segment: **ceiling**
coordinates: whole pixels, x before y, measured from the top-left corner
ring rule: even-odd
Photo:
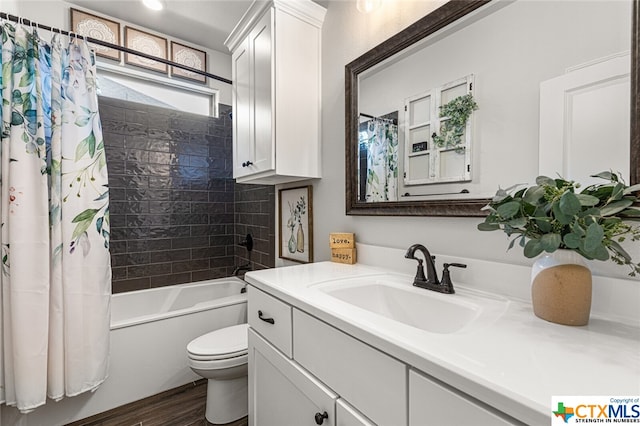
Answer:
[[[189,42],[228,54],[228,50],[224,45],[225,40],[252,2],[252,0],[165,0],[166,6],[163,11],[154,11],[145,7],[140,0],[67,0],[68,2],[104,15],[121,20]]]

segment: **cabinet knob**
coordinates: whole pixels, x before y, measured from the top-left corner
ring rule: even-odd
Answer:
[[[242,163],[242,167],[248,167],[254,164],[250,161],[247,161]]]
[[[316,424],[321,425],[323,424],[325,418],[326,419],[329,417],[327,412],[325,411],[322,413],[319,412],[315,414],[315,420]]]
[[[260,310],[258,310],[258,317],[263,321],[272,324],[276,323],[274,322],[276,321],[272,318],[268,318],[263,316],[263,312]]]

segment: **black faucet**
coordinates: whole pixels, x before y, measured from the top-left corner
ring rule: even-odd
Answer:
[[[416,276],[414,280],[414,286],[418,286],[422,287],[424,284],[435,285],[440,285],[440,284],[434,264],[435,256],[432,256],[426,247],[420,244],[414,244],[406,251],[405,258],[417,260],[418,264]],[[415,257],[415,251],[421,251],[427,263],[427,277],[424,276],[423,260]]]
[[[417,271],[414,280],[413,285],[418,287],[427,289],[442,293],[451,294],[455,293],[450,277],[449,270],[450,266],[466,268],[467,265],[459,263],[444,264],[443,275],[442,282],[438,278],[434,261],[436,256],[432,256],[426,247],[420,244],[411,245],[405,254],[405,258],[416,260],[418,261]],[[415,257],[415,251],[420,251],[423,255],[427,263],[427,276],[425,277],[423,265],[423,260]]]
[[[253,239],[251,234],[247,234],[245,238],[239,242],[239,245],[245,247],[247,251],[248,261],[246,264],[235,267],[232,274],[233,276],[237,276],[241,271],[252,271],[251,260],[251,254],[253,247]]]

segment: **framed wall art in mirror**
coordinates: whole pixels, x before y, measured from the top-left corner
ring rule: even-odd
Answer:
[[[624,106],[612,126],[628,128],[615,142],[625,164],[629,163],[628,178],[630,184],[638,183],[639,172],[638,65],[638,2],[634,0],[574,2],[546,2],[487,0],[452,0],[345,66],[346,213],[352,215],[483,216],[482,208],[503,182],[530,182],[544,167],[539,167],[539,151],[550,149],[542,141],[540,116],[546,113],[539,101],[542,83],[594,64],[625,54],[630,57],[627,77],[621,77],[622,90],[630,95],[620,103],[631,103],[628,116]],[[404,110],[411,100],[443,87],[463,76],[473,76],[473,98],[478,108],[472,113],[467,130],[461,134],[472,139],[464,150],[465,156],[451,157],[449,169],[468,170],[468,174],[451,172],[452,179],[434,179],[434,161],[428,160],[427,150],[435,149],[433,129],[412,141],[410,117]],[[360,139],[364,113],[373,117],[383,117],[393,111],[398,111],[397,179],[386,183],[387,188],[397,187],[395,194],[387,194],[385,201],[366,197],[367,185],[363,179],[369,175],[370,166],[363,159],[363,147]],[[433,124],[441,131],[440,117],[431,113]],[[594,173],[610,167],[606,158]],[[610,137],[605,144],[615,143]],[[562,161],[571,161],[570,155]],[[593,155],[599,161],[598,152]]]

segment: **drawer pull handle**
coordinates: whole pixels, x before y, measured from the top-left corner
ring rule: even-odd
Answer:
[[[242,167],[248,167],[254,164],[250,161],[247,161],[242,163]]]
[[[316,424],[321,425],[323,424],[325,418],[326,419],[329,417],[327,412],[325,410],[323,413],[317,412],[315,415],[315,420]]]
[[[258,316],[261,320],[274,325],[275,321],[273,318],[267,318],[263,316],[263,313],[260,309],[258,312]]]

